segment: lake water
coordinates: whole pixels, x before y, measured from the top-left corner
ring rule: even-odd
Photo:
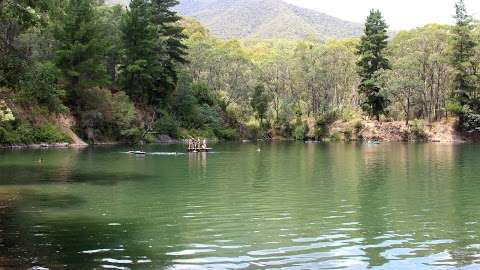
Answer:
[[[25,150],[0,152],[0,269],[45,269],[340,269],[480,269],[480,145],[404,144],[385,144],[379,145],[278,143],[261,145],[261,153],[254,144],[228,144],[214,145],[215,152],[207,154],[174,154],[183,151],[183,146],[146,146],[147,157],[126,155],[127,147],[101,148],[78,150]]]

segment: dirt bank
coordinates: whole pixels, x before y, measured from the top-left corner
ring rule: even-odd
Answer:
[[[367,120],[356,120],[348,122],[338,121],[328,126],[329,138],[343,140],[358,140],[363,141],[374,140],[390,142],[420,141],[427,142],[460,143],[471,141],[477,141],[471,136],[459,133],[455,128],[456,124],[455,120],[449,120],[430,123],[422,121],[412,121],[407,126],[405,122],[396,121],[392,122],[383,122]]]

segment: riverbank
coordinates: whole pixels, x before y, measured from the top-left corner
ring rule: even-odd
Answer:
[[[327,126],[324,135],[320,140],[327,141],[372,141],[395,142],[429,142],[452,143],[479,142],[479,137],[473,134],[463,134],[456,129],[456,121],[452,119],[445,120],[431,123],[418,120],[412,121],[408,125],[403,121],[399,121],[385,122],[368,120],[341,121],[336,121]],[[311,139],[315,134],[310,134]]]
[[[480,136],[473,134],[463,134],[456,129],[456,121],[452,119],[430,123],[416,120],[409,123],[408,125],[402,121],[395,121],[387,122],[359,119],[350,121],[336,121],[328,125],[319,128],[314,121],[305,121],[309,131],[306,134],[304,140],[329,142],[338,141],[369,141],[392,142],[421,142],[444,143],[457,143],[480,142]],[[125,144],[125,142],[96,142],[92,144],[88,144],[79,137],[71,128],[71,123],[62,122],[60,126],[63,133],[68,136],[69,142],[25,144],[6,145],[0,146],[0,148],[17,149],[79,148],[86,147],[90,145],[108,145]],[[185,143],[185,139],[179,138],[172,138],[167,135],[157,135],[155,140],[151,144],[180,144]],[[261,140],[284,141],[291,141],[296,139],[273,135]],[[258,138],[239,136],[239,141],[256,141]],[[268,134],[275,134],[275,132],[269,129]],[[210,142],[218,142],[218,139],[211,139]]]

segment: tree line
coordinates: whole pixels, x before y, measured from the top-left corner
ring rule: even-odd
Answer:
[[[388,37],[388,27],[380,12],[373,9],[366,21],[364,35],[358,39],[330,40],[324,41],[311,38],[301,41],[277,40],[225,40],[214,38],[195,20],[178,16],[172,9],[178,2],[174,0],[132,0],[128,8],[105,6],[100,0],[0,0],[0,144],[26,144],[67,139],[59,123],[62,118],[73,119],[75,132],[90,142],[115,141],[155,141],[160,134],[176,138],[202,137],[228,139],[243,137],[271,137],[318,138],[325,136],[327,125],[335,121],[359,121],[363,118],[382,121],[405,121],[408,126],[410,120],[435,121],[457,117],[459,130],[477,132],[480,126],[479,78],[480,50],[480,27],[468,14],[463,0],[456,3],[456,26],[434,24],[398,33],[392,38]]]

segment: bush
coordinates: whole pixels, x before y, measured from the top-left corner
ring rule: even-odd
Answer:
[[[317,117],[317,125],[319,126],[323,125],[327,125],[331,124],[340,118],[339,117],[337,110],[332,110],[328,112]]]
[[[217,104],[217,99],[213,92],[209,89],[207,85],[203,83],[195,83],[197,84],[192,84],[192,93],[195,97],[197,100],[199,104],[206,104],[210,106],[213,106]]]
[[[190,130],[184,129],[180,129],[179,132],[179,138],[183,139],[196,138],[205,138],[212,139],[216,140],[218,138],[215,136],[215,132],[211,129],[188,129]]]
[[[134,143],[139,139],[137,128],[139,130],[138,116],[134,105],[129,98],[124,92],[120,92],[113,94],[108,89],[96,88],[92,88],[79,91],[78,96],[78,105],[77,109],[78,123],[78,127],[81,136],[90,141],[107,141],[111,140],[118,141],[124,141]]]
[[[339,141],[341,140],[341,136],[340,133],[335,132],[337,133],[332,133],[330,136],[330,141]]]
[[[178,130],[179,126],[177,122],[171,115],[167,114],[166,114],[155,123],[155,131],[159,133],[161,135],[167,135],[173,138],[179,137],[178,136]]]
[[[306,130],[306,126],[304,125],[299,125],[295,127],[294,132],[294,139],[299,140],[303,140],[305,138]]]
[[[447,108],[448,112],[455,116],[460,116],[462,112],[463,109],[459,102],[453,101],[448,103]]]
[[[361,132],[364,127],[364,126],[361,120],[356,120],[358,121],[355,121],[353,125],[354,131],[357,134]]]
[[[65,90],[58,88],[57,82],[58,71],[52,63],[46,62],[48,63],[36,63],[29,67],[26,73],[22,75],[20,82],[20,96],[22,101],[28,105],[35,103],[46,108],[51,112],[56,113],[64,113],[68,112],[68,108],[63,104],[62,100],[65,96]]]
[[[225,140],[233,140],[237,138],[237,133],[236,129],[230,128],[222,128],[224,129],[219,129],[214,131],[215,135],[220,139]]]
[[[4,127],[1,127],[0,125],[0,145],[7,145],[12,143],[12,136],[11,132]]]
[[[56,125],[49,123],[47,123],[42,125],[35,129],[33,139],[36,142],[48,143],[63,142],[69,142],[70,140],[71,139],[62,132],[60,130]]]
[[[341,117],[344,122],[348,122],[353,120],[358,117],[359,117],[359,113],[354,109],[350,107],[346,107],[348,108],[344,108],[341,112]]]
[[[462,109],[462,113],[460,114],[459,125],[460,130],[471,133],[476,132],[480,132],[480,114],[476,113],[475,113],[467,106],[466,106]]]
[[[416,140],[420,139],[421,140],[425,139],[426,137],[425,129],[423,120],[421,120],[415,119],[410,126],[410,131],[414,138]]]
[[[50,123],[46,123],[36,127],[31,126],[30,124],[22,123],[18,123],[17,122],[18,126],[12,125],[5,127],[0,127],[0,144],[7,145],[23,144],[46,143],[70,142],[70,138],[66,135],[54,124]]]

